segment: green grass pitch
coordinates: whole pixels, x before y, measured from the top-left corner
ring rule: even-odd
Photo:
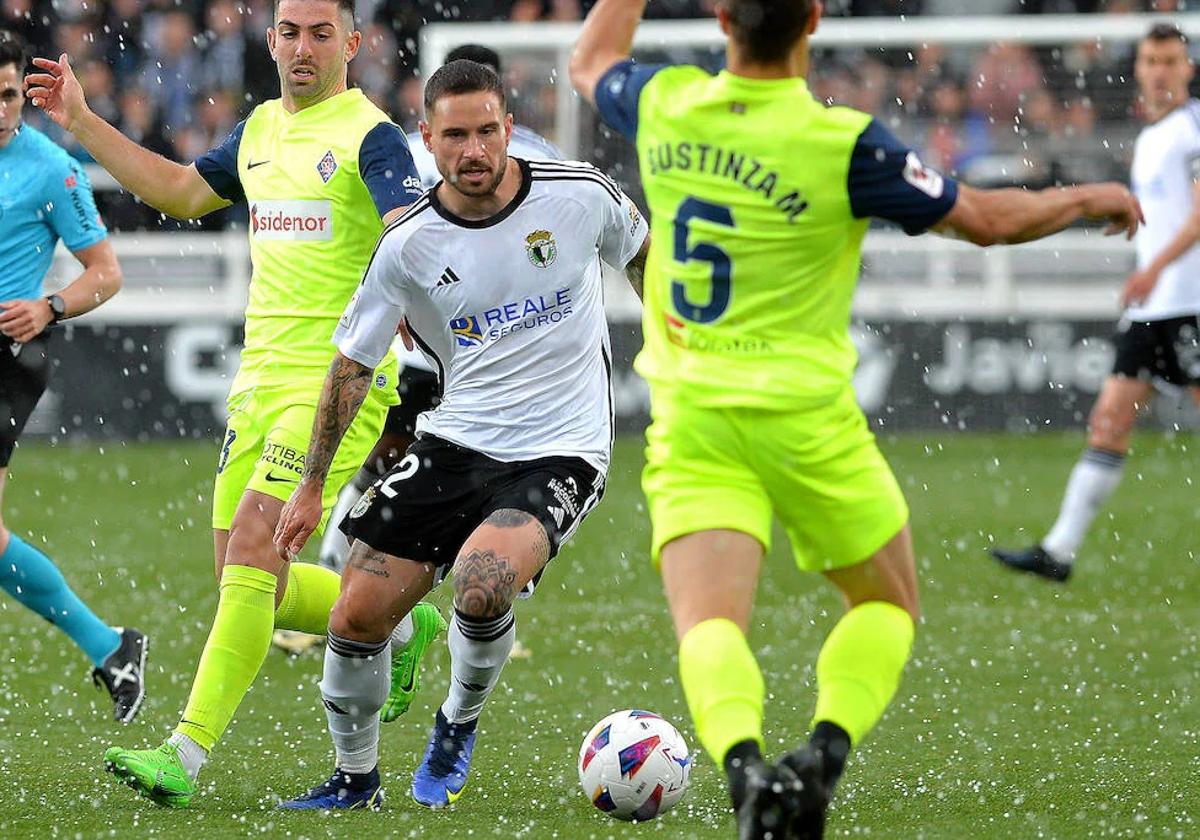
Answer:
[[[4,511],[10,527],[43,545],[83,597],[113,623],[130,623],[152,634],[148,699],[138,721],[123,729],[112,722],[107,699],[89,684],[84,657],[54,630],[0,594],[0,837],[195,837],[730,838],[734,832],[719,771],[702,755],[684,803],[661,819],[641,827],[615,823],[593,809],[578,790],[574,760],[582,734],[600,717],[622,707],[653,708],[673,720],[696,747],[676,678],[674,641],[656,577],[646,563],[647,524],[638,484],[640,443],[620,440],[607,498],[548,572],[536,599],[518,607],[519,635],[533,656],[511,662],[486,712],[467,795],[449,812],[430,813],[411,803],[406,789],[448,674],[445,644],[436,645],[422,694],[409,715],[384,729],[382,766],[390,799],[383,814],[278,814],[272,804],[326,777],[332,758],[318,697],[319,655],[291,659],[275,651],[202,777],[202,792],[189,812],[165,812],[113,782],[100,768],[106,745],[154,745],[178,719],[215,606],[208,507],[216,444],[112,444],[71,447],[24,446],[15,457]],[[881,441],[912,505],[925,619],[899,695],[881,724],[854,755],[830,816],[830,835],[889,838],[1200,837],[1200,563],[1196,556],[1200,519],[1192,438],[1140,436],[1123,485],[1087,544],[1075,579],[1065,588],[1008,573],[984,558],[986,545],[1025,543],[1049,526],[1081,437],[913,436]],[[817,578],[801,576],[778,545],[767,563],[751,637],[768,681],[767,734],[773,753],[801,738],[811,714],[815,652],[840,610],[835,592]]]

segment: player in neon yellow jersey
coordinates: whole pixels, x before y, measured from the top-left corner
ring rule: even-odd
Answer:
[[[911,649],[918,612],[917,583],[904,499],[855,402],[850,380],[856,359],[847,328],[868,217],[894,220],[913,235],[932,228],[985,244],[1026,241],[1053,233],[1082,217],[1107,219],[1113,232],[1136,230],[1141,208],[1123,186],[1110,184],[1035,192],[974,190],[932,172],[867,114],[822,105],[808,91],[809,40],[822,14],[818,0],[719,0],[718,21],[728,37],[726,69],[714,75],[695,67],[635,64],[628,55],[646,0],[599,0],[588,16],[572,59],[572,81],[609,124],[635,141],[652,222],[652,245],[644,285],[644,346],[636,365],[651,386],[652,416],[643,481],[653,525],[652,553],[661,570],[678,637],[681,682],[702,745],[727,771],[741,838],[782,839],[821,837],[829,798],[851,748],[875,725],[890,702]],[[822,573],[842,591],[849,609],[828,636],[816,664],[818,694],[810,742],[770,765],[762,758],[764,681],[746,638],[754,594],[774,515],[782,520],[800,569]]]
[[[189,166],[178,165],[137,146],[89,110],[65,54],[59,61],[35,59],[39,71],[25,80],[29,99],[80,141],[127,189],[172,217],[194,218],[243,199],[249,204],[252,275],[241,365],[230,393],[228,427],[217,466],[213,510],[216,570],[221,583],[218,609],[180,725],[168,741],[155,750],[109,749],[106,766],[137,790],[164,805],[187,805],[201,765],[224,731],[266,657],[273,626],[323,635],[340,585],[335,573],[313,564],[295,564],[277,554],[271,540],[282,505],[300,479],[318,399],[334,351],[331,340],[335,324],[358,285],[385,222],[394,219],[420,194],[420,183],[402,131],[357,90],[347,89],[346,68],[360,46],[351,0],[275,0],[273,26],[265,33],[281,79],[282,97],[259,105],[225,142]],[[396,366],[391,358],[371,374],[370,396],[337,453],[325,505],[326,517],[338,488],[353,474],[378,438],[387,409],[395,402]],[[431,633],[413,633],[414,644],[428,645]]]

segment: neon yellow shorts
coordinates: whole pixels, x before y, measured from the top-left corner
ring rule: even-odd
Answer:
[[[773,515],[779,519],[790,539],[798,566],[809,572],[847,567],[867,559],[904,527],[909,511],[899,486],[880,451],[849,388],[832,406],[800,412],[783,412],[742,408],[703,408],[671,402],[653,404],[653,421],[647,432],[647,463],[642,478],[652,522],[652,557],[657,565],[662,547],[678,537],[714,528],[747,532],[770,550]]]
[[[213,500],[213,529],[229,529],[243,492],[253,490],[286,502],[302,476],[320,391],[253,388],[229,396],[227,424],[216,472]],[[336,451],[324,488],[322,529],[341,489],[362,465],[380,436],[389,406],[396,400],[394,386],[387,395],[372,387]]]

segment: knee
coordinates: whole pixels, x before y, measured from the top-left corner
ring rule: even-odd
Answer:
[[[511,588],[500,585],[490,580],[474,578],[456,573],[454,577],[454,606],[457,611],[468,617],[481,620],[499,617],[511,608],[514,598]]]
[[[1088,445],[1094,447],[1124,453],[1136,419],[1137,406],[1119,407],[1099,405],[1089,414],[1088,427]]]
[[[374,642],[386,640],[393,629],[384,618],[358,608],[351,600],[339,597],[330,615],[329,624],[329,632],[346,639],[363,642]]]

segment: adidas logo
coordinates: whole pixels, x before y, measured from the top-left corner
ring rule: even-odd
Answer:
[[[461,278],[456,275],[451,268],[447,267],[440,277],[436,285],[438,287],[445,287],[460,282]]]

